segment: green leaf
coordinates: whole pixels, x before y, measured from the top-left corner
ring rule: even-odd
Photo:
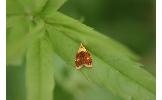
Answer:
[[[10,22],[9,25],[11,26],[7,31],[7,64],[20,65],[22,62],[23,58],[26,48],[27,47],[34,41],[41,37],[43,35],[39,32],[41,32],[44,26],[44,23],[40,20],[37,21],[36,25],[32,26],[31,27],[31,22],[28,21],[24,18],[26,17],[10,17],[7,21],[7,22],[9,21]],[[13,23],[16,25],[10,24],[11,23]]]
[[[147,88],[151,91],[155,92],[155,87],[151,84],[155,84],[154,77],[152,75],[141,68],[139,67],[142,65],[130,59],[125,55],[123,55],[122,51],[121,53],[119,48],[118,51],[118,52],[114,49],[110,48],[111,45],[106,46],[102,41],[100,41],[96,38],[92,38],[89,36],[83,37],[85,36],[81,35],[82,33],[82,32],[67,30],[65,28],[65,30],[64,33],[66,33],[66,35],[70,36],[70,38],[74,40],[78,37],[78,40],[87,43],[90,49],[94,54],[102,59],[103,59],[104,62],[106,62],[125,75],[128,76],[135,81],[142,85],[146,88]],[[90,48],[92,48],[96,46],[97,44],[97,48],[93,49]],[[108,50],[108,52],[103,52],[104,50]],[[80,32],[80,35],[76,35],[77,33],[79,34]],[[62,29],[60,30],[64,30],[64,29]],[[72,33],[70,34],[67,33]],[[149,79],[147,78],[150,77]],[[115,60],[115,64],[114,62]],[[121,67],[122,66],[124,67]],[[130,67],[131,66],[133,67]],[[142,76],[144,77],[141,77]]]
[[[65,2],[67,0],[7,0],[7,14],[8,16],[15,15],[13,16],[18,15],[28,15],[33,16],[34,14],[34,16],[40,13],[46,12],[50,13],[48,12],[53,12],[58,10]]]
[[[7,17],[7,25],[10,30],[9,31],[8,33],[7,31],[7,41],[11,41],[11,42],[21,38],[23,36],[27,34],[28,31],[29,33],[29,23],[30,23],[25,16],[11,16],[13,17],[9,16],[11,17]]]
[[[154,86],[151,84],[155,84],[154,78],[155,77],[150,76],[150,74],[142,69],[137,66],[141,66],[141,64],[135,62],[131,59],[127,59],[129,58],[127,57],[136,59],[136,56],[133,54],[126,48],[120,44],[115,43],[115,40],[114,42],[108,38],[107,38],[103,36],[101,37],[98,32],[96,32],[93,30],[89,28],[84,25],[84,26],[78,22],[67,17],[61,14],[55,14],[54,12],[55,16],[51,17],[51,21],[49,16],[48,18],[47,16],[47,23],[49,20],[49,23],[54,23],[55,29],[62,32],[63,33],[70,38],[76,42],[82,42],[85,44],[89,44],[89,47],[90,49],[97,45],[99,47],[91,50],[100,57],[102,57],[102,60],[103,58],[105,62],[109,62],[109,63],[119,59],[120,62],[116,62],[115,64],[112,63],[112,67],[113,66],[118,69],[125,74],[136,80],[140,79],[139,83],[141,84],[145,83],[143,84],[150,83],[145,87],[148,88],[154,92],[155,92]],[[152,78],[148,80],[147,77],[140,77],[139,73],[135,72],[137,70],[141,69],[140,71],[141,75],[148,76],[148,75]],[[64,19],[65,20],[61,22],[57,24],[55,22],[58,20],[55,18],[61,18],[61,16],[63,16],[62,19]],[[66,24],[63,25],[68,25],[64,27],[62,24],[60,25],[62,22]],[[109,52],[102,52],[105,48],[105,51],[109,50]],[[82,27],[82,30],[80,27],[80,31],[77,27],[77,26]],[[72,23],[76,24],[77,25],[72,26]],[[104,44],[105,43],[109,44],[108,46]],[[135,65],[131,67],[128,67],[132,65]],[[109,60],[108,57],[111,57]],[[124,66],[125,67],[120,67],[120,66]],[[145,80],[146,80],[147,79],[147,81],[142,81]],[[124,64],[124,65],[122,64],[123,62]],[[56,16],[58,15],[59,17]],[[53,17],[53,22],[52,20]],[[70,21],[71,23],[69,23]],[[68,26],[69,24],[69,28]],[[74,29],[71,29],[72,28]],[[92,35],[89,35],[90,34]],[[117,57],[114,57],[115,56]],[[113,57],[115,58],[112,58]],[[124,58],[126,59],[123,59]]]
[[[95,86],[92,88],[88,89],[82,93],[80,93],[80,94],[76,96],[77,100],[124,100],[120,98],[111,94],[110,92],[106,91],[106,89],[102,88],[100,88]]]
[[[92,69],[88,69],[84,68],[81,70],[91,81],[100,86],[104,86],[105,87],[113,93],[120,96],[121,97],[126,100],[154,100],[155,98],[155,79],[150,73],[139,67],[142,65],[132,60],[133,56],[135,58],[128,50],[127,54],[127,49],[120,49],[120,48],[121,47],[122,48],[121,44],[118,45],[118,43],[111,41],[107,38],[98,34],[94,31],[88,27],[79,24],[79,22],[71,20],[71,24],[65,22],[70,22],[65,19],[59,23],[54,23],[58,21],[53,19],[57,18],[61,18],[61,16],[57,17],[58,16],[47,17],[46,22],[49,24],[47,28],[48,28],[49,37],[53,45],[53,47],[57,54],[67,63],[73,68],[74,64],[75,56],[77,50],[80,44],[80,42],[83,42],[91,53],[94,64]],[[66,23],[64,25],[60,23]],[[118,50],[116,47],[118,47],[119,48]],[[74,23],[75,25],[72,24]],[[62,30],[65,29],[67,30]],[[83,35],[86,34],[88,35]],[[110,45],[105,45],[108,44]],[[115,44],[116,46],[113,45]]]
[[[18,0],[7,0],[6,3],[6,15],[21,15],[25,13],[24,8],[20,3]]]
[[[27,59],[26,76],[26,80],[27,96],[27,100],[53,100],[53,96],[54,82],[54,77],[53,60],[53,52],[51,48],[50,44],[46,38],[42,38],[34,43],[28,48],[27,55]]]
[[[113,95],[110,91],[108,91],[104,88],[99,87],[85,78],[84,75],[77,70],[75,70],[68,67],[72,67],[70,66],[64,61],[55,53],[54,58],[54,63],[58,65],[56,67],[54,64],[55,77],[57,84],[56,85],[58,84],[70,94],[74,96],[72,97],[76,97],[75,98],[74,100],[98,100],[100,98],[102,100],[109,100],[107,99],[114,100],[122,100],[117,95]],[[56,91],[55,93],[56,97],[60,96],[62,97],[62,94],[58,93],[57,92],[57,87],[56,87]],[[67,97],[63,97],[64,98],[69,99]]]
[[[65,0],[48,0],[48,1],[44,7],[43,12],[42,10],[43,15],[45,13],[51,13],[56,11],[67,1]]]
[[[15,16],[11,17],[7,17],[7,64],[18,65],[20,65],[22,61],[22,58],[24,54],[25,48],[20,48],[20,50],[18,50],[18,52],[13,51],[17,48],[14,48],[16,46],[18,46],[16,42],[19,40],[21,40],[21,38],[27,35],[28,32],[29,34],[29,21],[23,16]],[[13,48],[12,47],[13,45]]]
[[[76,20],[65,15],[57,11],[63,4],[67,0],[7,0],[7,64],[16,65],[20,65],[25,57],[26,67],[25,74],[26,90],[27,88],[26,94],[27,100],[53,100],[53,91],[55,83],[54,79],[58,81],[66,90],[72,94],[78,99],[113,99],[117,100],[121,98],[125,100],[155,100],[155,96],[156,92],[155,87],[155,78],[149,73],[142,68],[139,67],[143,65],[137,62],[139,57],[127,48],[118,42],[108,37],[103,35],[92,28],[85,25]],[[74,62],[76,53],[81,42],[83,43],[91,54],[93,61],[93,69],[83,68],[80,70],[75,70],[75,64]],[[60,57],[66,67],[60,67],[62,66],[55,58],[57,54]],[[97,98],[93,97],[93,95],[97,95],[102,97]],[[85,96],[88,98],[81,98]],[[84,95],[85,92],[88,95]],[[108,95],[107,97],[102,95]],[[69,73],[64,73],[64,71]],[[94,87],[91,85],[95,85]]]
[[[26,96],[25,98],[26,93],[25,92],[25,76],[24,71],[25,73],[25,67],[21,65],[21,67],[6,67],[6,100],[25,100]]]
[[[66,31],[63,29],[67,28],[71,31],[75,30],[76,31],[82,34],[82,37],[79,36],[79,34],[76,34],[78,38],[82,39],[81,41],[78,39],[75,40],[78,41],[82,42],[84,41],[83,34],[85,38],[86,37],[88,37],[86,36],[99,40],[97,41],[101,41],[103,43],[109,43],[109,48],[110,48],[116,51],[116,52],[120,52],[120,55],[122,52],[122,54],[130,57],[132,59],[137,60],[140,58],[135,54],[131,52],[133,51],[131,51],[126,47],[118,42],[110,38],[103,35],[98,32],[93,30],[94,29],[83,24],[78,21],[71,18],[65,15],[58,12],[53,12],[55,13],[51,13],[49,14],[43,15],[44,19],[46,22],[46,23],[54,25],[56,28],[59,27],[59,30],[64,31]],[[62,21],[59,21],[60,20]]]
[[[23,0],[18,0],[24,8],[26,13],[32,15],[34,15],[38,13],[42,10],[43,10],[43,9],[46,4],[48,0],[25,0],[21,1]]]

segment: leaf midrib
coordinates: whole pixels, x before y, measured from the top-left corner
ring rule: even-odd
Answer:
[[[41,90],[42,92],[41,87],[41,82],[42,84],[41,79],[42,75],[41,74],[42,62],[41,64],[42,60],[41,56],[42,58],[41,53],[41,45],[40,38],[38,42],[40,43],[38,43],[39,45],[39,56],[38,54],[39,58],[39,70],[38,68],[39,72],[38,75],[39,73],[38,77],[39,76],[38,80],[39,84],[38,82],[39,86],[38,91],[39,89],[38,93],[38,97],[39,99],[37,100],[41,100]]]

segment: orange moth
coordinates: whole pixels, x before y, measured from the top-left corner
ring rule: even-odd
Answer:
[[[92,68],[92,59],[90,54],[83,45],[82,43],[81,43],[76,55],[75,63],[76,65],[76,69],[79,69],[83,67],[84,66],[90,68]]]

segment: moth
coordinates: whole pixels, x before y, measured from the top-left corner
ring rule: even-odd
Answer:
[[[83,45],[82,43],[81,43],[79,48],[76,54],[75,65],[76,63],[76,69],[79,69],[83,67],[84,66],[90,68],[92,68],[92,59],[90,54]]]

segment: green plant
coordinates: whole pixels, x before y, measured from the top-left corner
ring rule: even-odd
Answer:
[[[14,65],[16,66],[21,65],[25,57],[25,68],[26,96],[27,100],[52,100],[55,93],[53,95],[53,91],[55,88],[55,84],[59,83],[63,87],[69,92],[73,94],[77,98],[75,94],[88,88],[89,89],[85,91],[89,91],[98,94],[97,90],[98,91],[102,91],[99,89],[102,88],[111,96],[107,97],[116,100],[120,99],[127,100],[155,100],[155,78],[149,73],[142,68],[139,67],[143,65],[137,62],[139,58],[137,56],[124,46],[116,41],[108,37],[103,35],[92,28],[85,25],[78,21],[63,14],[57,10],[66,0],[23,0],[7,0],[7,65]],[[74,65],[75,55],[78,48],[81,42],[85,45],[92,55],[92,58],[94,63],[92,69],[83,68],[80,70],[75,70]],[[97,92],[90,91],[90,89],[94,90]]]

